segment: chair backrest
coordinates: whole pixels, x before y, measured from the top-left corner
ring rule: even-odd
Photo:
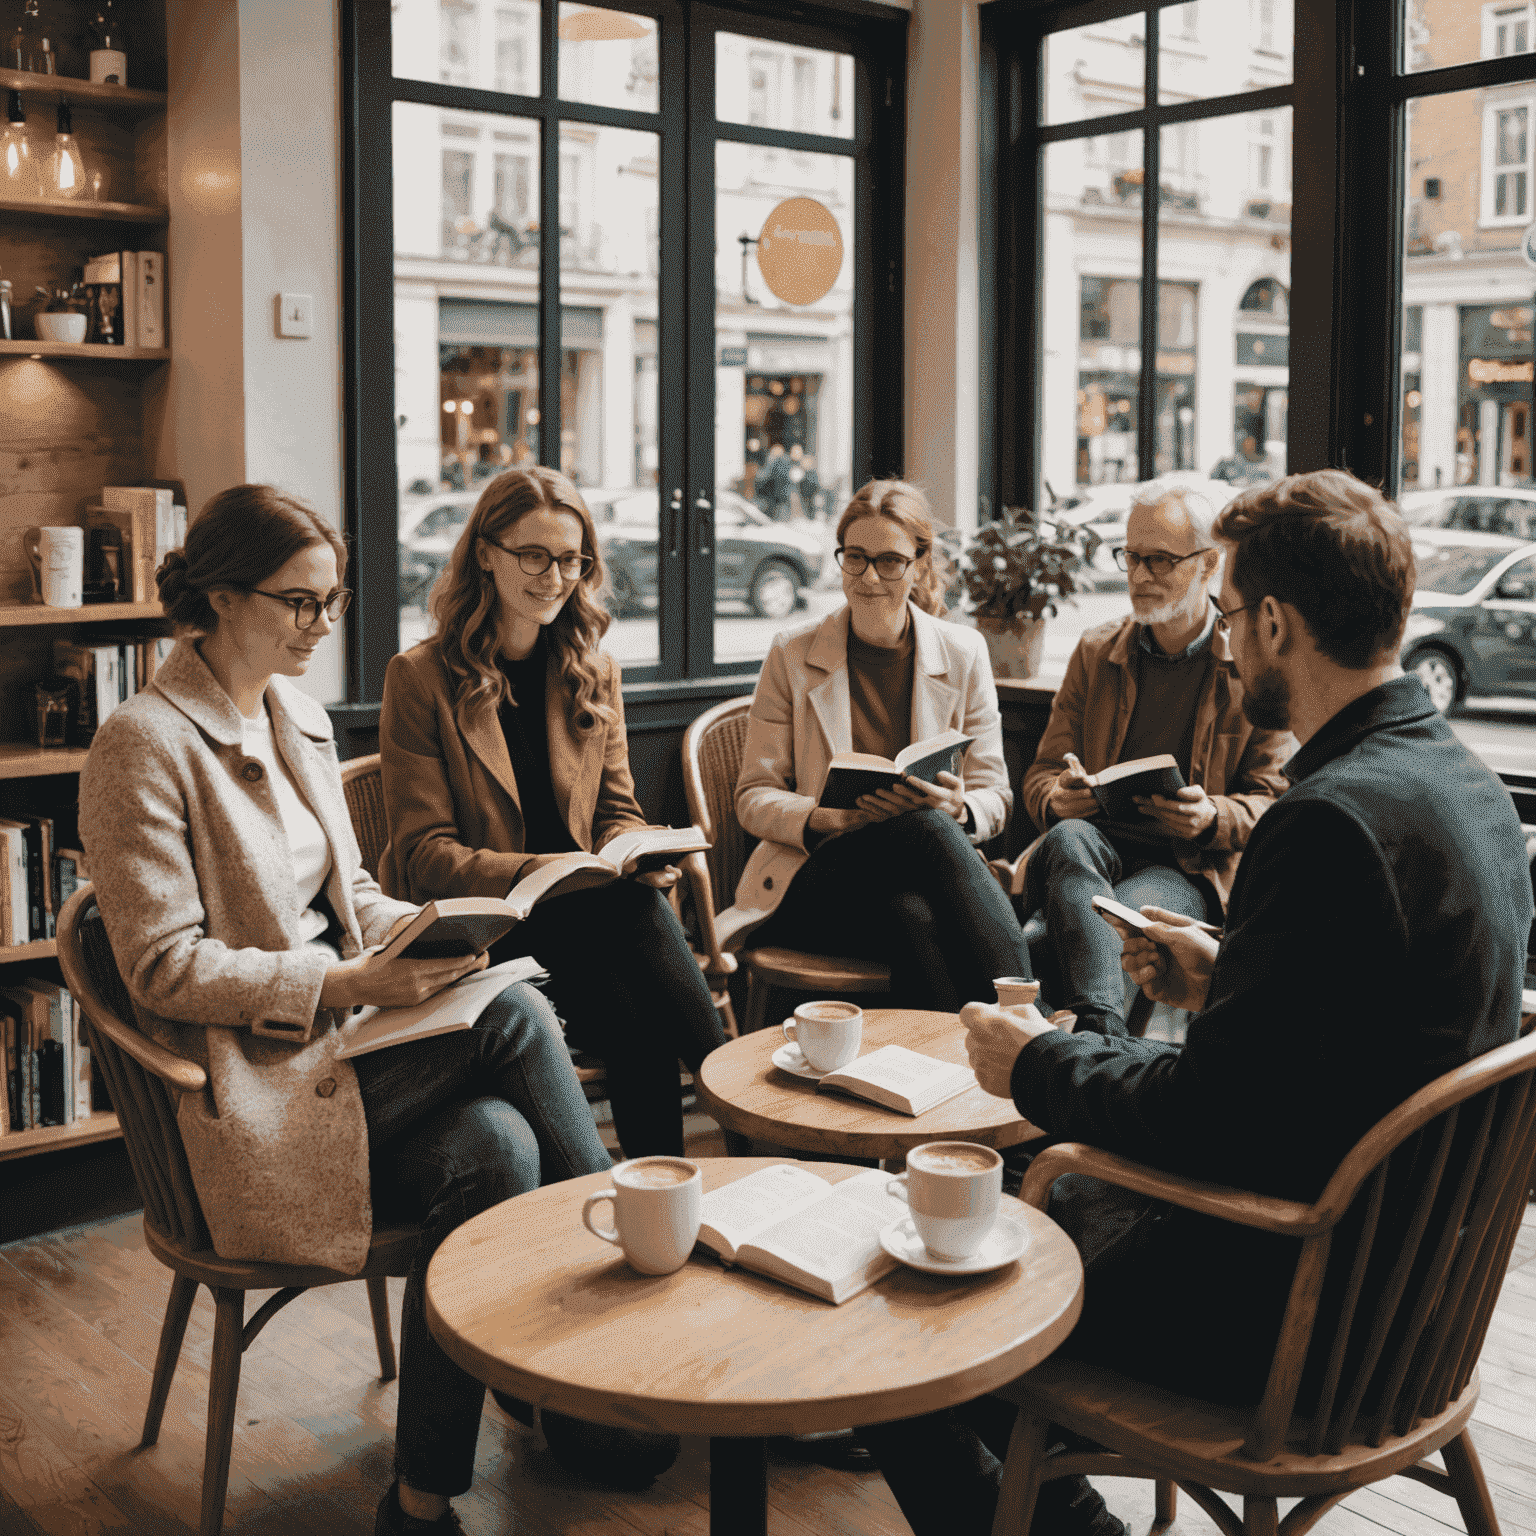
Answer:
[[[77,890],[64,907],[57,922],[57,953],[66,986],[80,1009],[83,1032],[116,1110],[147,1221],[164,1237],[195,1252],[212,1244],[194,1187],[175,1115],[181,1091],[197,1091],[207,1082],[203,1069],[156,1044],[138,1030],[134,1008],[117,965],[90,885]]]
[[[382,789],[381,756],[376,753],[350,760],[341,765],[340,772],[345,799],[360,851],[362,866],[377,880],[381,858],[389,840],[389,834]]]
[[[730,905],[747,858],[756,841],[743,831],[735,814],[735,792],[744,752],[751,698],[745,696],[724,701],[701,714],[686,728],[682,748],[684,786],[690,817],[712,843],[705,857],[716,908],[722,910]]]
[[[1435,1416],[1460,1397],[1476,1365],[1525,1208],[1536,1149],[1536,1034],[1487,1053],[1433,1081],[1376,1125],[1348,1154],[1313,1209],[1324,1228],[1304,1242],[1266,1391],[1255,1414],[1243,1452],[1262,1461],[1277,1453],[1297,1405],[1311,1416],[1305,1450],[1337,1454],[1349,1442],[1379,1446],[1384,1436],[1406,1434],[1422,1419]]]

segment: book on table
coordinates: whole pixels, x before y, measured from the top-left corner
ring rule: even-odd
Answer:
[[[598,853],[573,852],[558,855],[515,883],[506,897],[453,897],[429,902],[408,927],[400,932],[381,953],[387,958],[446,958],[481,953],[517,923],[526,919],[538,902],[666,866],[678,854],[709,849],[710,843],[696,827],[680,828],[642,828],[613,837]]]
[[[974,739],[956,728],[911,744],[891,759],[874,754],[846,752],[833,755],[817,808],[847,810],[854,809],[860,797],[911,779],[934,783],[939,772],[955,773],[966,749]]]
[[[487,1006],[509,985],[547,974],[536,959],[526,955],[466,976],[421,1003],[404,1008],[362,1007],[343,1028],[347,1038],[337,1053],[338,1059],[349,1059],[391,1046],[471,1028]]]
[[[1086,783],[1093,793],[1100,815],[1110,822],[1134,831],[1146,832],[1149,823],[1134,800],[1155,795],[1172,798],[1187,784],[1172,754],[1159,754],[1114,765],[1086,777]]]
[[[819,1078],[818,1091],[839,1091],[914,1117],[977,1086],[974,1072],[969,1066],[943,1061],[892,1043],[879,1048]]]
[[[890,1175],[875,1169],[832,1184],[802,1166],[786,1163],[760,1170],[704,1195],[699,1242],[725,1262],[786,1283],[836,1305],[863,1291],[898,1264],[880,1245],[879,1232],[909,1213],[904,1201],[885,1192]]]

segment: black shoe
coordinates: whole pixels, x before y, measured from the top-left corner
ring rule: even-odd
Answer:
[[[636,1492],[649,1488],[656,1478],[672,1466],[680,1451],[680,1438],[674,1435],[655,1434],[590,1423],[547,1409],[539,1411],[538,1419],[547,1447],[563,1468],[574,1475],[601,1486]]]
[[[795,1436],[771,1437],[768,1442],[770,1449],[777,1454],[799,1461],[815,1463],[832,1469],[859,1472],[875,1471],[876,1466],[873,1456],[858,1440],[852,1430],[830,1432]]]
[[[1083,1475],[1058,1479],[1041,1485],[1030,1530],[1031,1536],[1128,1536],[1128,1527],[1108,1510],[1104,1500]]]
[[[451,1506],[435,1521],[426,1521],[407,1515],[398,1502],[398,1480],[392,1483],[378,1506],[374,1531],[374,1536],[440,1536],[452,1536],[456,1533],[462,1533],[462,1526]]]

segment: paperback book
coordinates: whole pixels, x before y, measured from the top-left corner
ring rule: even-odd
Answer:
[[[973,738],[955,728],[911,744],[891,759],[874,754],[847,752],[834,755],[817,804],[820,809],[853,810],[860,797],[911,779],[934,783],[939,772],[956,773],[956,767]]]
[[[1186,782],[1172,754],[1160,754],[1114,765],[1086,778],[1086,784],[1092,791],[1100,814],[1110,822],[1144,830],[1148,821],[1135,802],[1136,798],[1157,795],[1173,798]]]
[[[892,1110],[915,1117],[976,1087],[975,1073],[969,1066],[946,1062],[895,1044],[882,1047],[820,1078],[817,1091],[843,1092]]]

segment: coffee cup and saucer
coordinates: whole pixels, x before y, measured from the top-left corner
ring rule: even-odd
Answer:
[[[772,1053],[771,1060],[774,1066],[794,1076],[815,1080],[850,1063],[858,1056],[862,1038],[862,1009],[847,1001],[833,999],[805,1002],[795,1009],[793,1017],[784,1021],[782,1027],[786,1042]]]
[[[928,1273],[962,1275],[984,1273],[1016,1261],[1028,1247],[1029,1237],[1020,1202],[1001,1194],[1002,1159],[995,1150],[963,1141],[928,1142],[908,1152],[906,1172],[886,1184],[887,1192],[906,1201],[911,1214],[881,1230],[881,1248],[905,1264]]]

